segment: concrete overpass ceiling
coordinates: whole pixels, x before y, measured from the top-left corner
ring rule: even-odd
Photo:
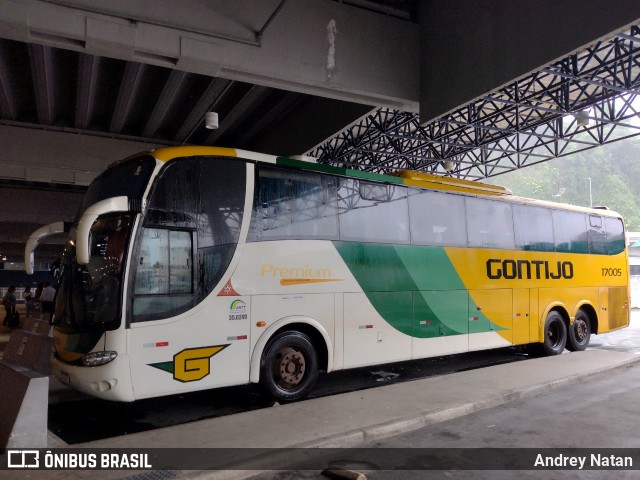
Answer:
[[[132,151],[165,144],[214,144],[284,155],[304,152],[379,105],[417,112],[417,64],[411,69],[399,68],[417,55],[416,3],[412,0],[295,0],[213,0],[209,2],[182,0],[178,9],[173,0],[154,0],[152,10],[144,2],[81,0],[0,0],[0,125],[64,134],[70,157],[79,134],[131,142]],[[75,169],[73,184],[84,185],[108,163],[96,158]],[[203,119],[206,111],[216,111],[220,117],[220,128],[214,131],[205,130]],[[33,152],[14,144],[14,163],[23,163]],[[408,45],[399,56],[389,46],[395,41]],[[2,177],[30,180],[11,167],[12,173]],[[68,183],[68,179],[51,178],[50,183]]]
[[[19,194],[24,202],[0,203],[11,215],[7,221],[0,220],[0,232],[14,232],[10,235],[0,235],[0,264],[5,255],[12,261],[21,261],[25,240],[30,232],[42,225],[62,219],[72,220],[83,192],[92,178],[110,163],[131,153],[161,145],[197,144],[226,146],[276,154],[296,154],[327,138],[371,110],[370,106],[176,70],[164,67],[86,54],[63,49],[0,38],[0,131],[5,153],[0,161],[0,190]],[[47,241],[37,249],[37,259],[47,263],[58,257],[61,250],[62,235]],[[61,217],[60,212],[41,206],[42,195],[75,206]],[[203,120],[206,111],[217,111],[220,117],[220,129],[206,130]],[[42,209],[36,222],[26,220],[23,208],[34,205]],[[77,143],[79,136],[88,147],[82,149]],[[16,228],[20,221],[27,227]]]
[[[46,223],[73,219],[80,197],[91,180],[111,162],[135,152],[163,145],[197,144],[226,146],[282,155],[303,153],[380,105],[417,110],[417,102],[406,93],[417,89],[417,68],[398,76],[397,60],[385,49],[391,38],[414,45],[403,55],[416,57],[417,40],[416,3],[412,0],[290,1],[254,0],[182,0],[178,9],[174,0],[155,0],[150,10],[145,2],[77,0],[0,0],[0,139],[4,153],[0,158],[0,203],[5,214],[0,225],[0,257],[19,262],[28,232]],[[58,256],[63,236],[51,238],[38,248],[36,260],[47,262]],[[219,113],[220,128],[207,131],[202,120],[207,111]],[[371,39],[367,44],[353,41],[361,35]],[[69,205],[64,213],[50,205]]]
[[[64,133],[76,133],[143,142],[153,145],[200,144],[214,144],[282,154],[304,151],[370,110],[371,106],[333,100],[326,101],[325,129],[315,134],[308,130],[299,143],[290,147],[283,136],[277,146],[267,140],[281,123],[298,110],[304,114],[306,105],[318,101],[314,96],[147,64],[86,54],[63,49],[0,38],[0,121],[5,125]],[[205,128],[203,118],[206,111],[217,111],[220,117],[220,128],[212,131]],[[335,115],[339,121],[331,119]]]

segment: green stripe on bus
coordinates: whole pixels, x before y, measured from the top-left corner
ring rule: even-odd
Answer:
[[[168,362],[164,362],[149,364],[148,365],[155,368],[174,374],[174,364],[173,360]]]
[[[335,241],[334,245],[372,305],[385,321],[404,334],[419,338],[425,338],[502,330],[483,314],[479,312],[443,248],[427,246],[373,244]],[[470,307],[482,321],[469,323]]]
[[[414,332],[412,336],[420,338],[428,338],[468,333],[469,328],[468,313],[468,305],[469,297],[466,290],[453,290],[451,291],[428,291],[414,292]]]
[[[385,175],[362,171],[353,170],[341,167],[336,167],[330,165],[291,159],[286,157],[277,157],[276,164],[280,166],[285,166],[298,168],[306,170],[315,171],[330,174],[359,178],[387,183],[404,184],[403,179],[399,177]]]

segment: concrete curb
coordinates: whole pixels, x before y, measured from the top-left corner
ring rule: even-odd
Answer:
[[[379,440],[401,433],[405,433],[431,425],[447,421],[479,411],[491,408],[522,399],[530,398],[550,392],[558,388],[578,383],[586,379],[590,380],[619,369],[630,368],[640,363],[640,355],[634,358],[612,367],[604,367],[600,369],[571,377],[567,377],[548,383],[532,386],[528,388],[510,391],[491,397],[459,405],[443,410],[394,420],[347,432],[341,435],[334,435],[297,446],[307,448],[344,448],[355,447],[363,443]]]
[[[464,416],[476,412],[502,405],[515,401],[530,398],[554,391],[559,388],[579,383],[584,380],[592,380],[617,370],[634,367],[640,363],[640,355],[615,365],[603,367],[580,374],[566,377],[553,381],[531,386],[527,388],[516,389],[486,398],[453,406],[449,408],[433,412],[397,419],[334,435],[290,447],[315,449],[326,448],[355,448],[365,443],[379,440]],[[222,480],[243,480],[252,478],[265,472],[258,470],[223,470],[219,471],[182,472],[179,478],[187,480],[209,479]]]

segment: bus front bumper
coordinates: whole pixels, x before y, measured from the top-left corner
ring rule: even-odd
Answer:
[[[105,365],[90,367],[72,365],[53,357],[52,366],[53,375],[64,384],[89,395],[107,400],[126,402],[130,402],[135,400],[129,368],[129,359],[127,355],[120,355]]]

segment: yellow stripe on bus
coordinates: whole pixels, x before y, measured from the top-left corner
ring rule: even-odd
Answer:
[[[157,159],[164,162],[180,157],[201,156],[214,156],[237,157],[236,150],[232,148],[216,147],[210,147],[190,146],[188,147],[172,147],[160,148],[152,151],[151,154]]]

